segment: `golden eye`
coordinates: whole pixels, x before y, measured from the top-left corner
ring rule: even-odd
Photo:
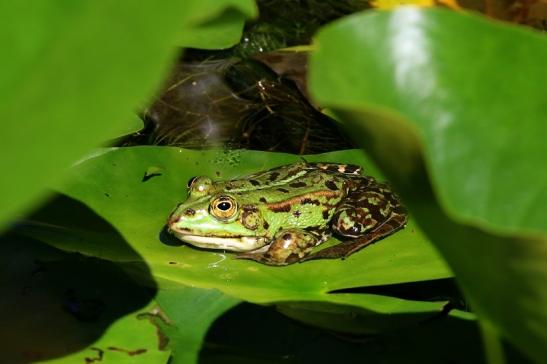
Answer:
[[[210,205],[210,210],[211,214],[220,219],[225,220],[229,219],[235,215],[237,211],[237,203],[232,197],[228,196],[218,196]]]

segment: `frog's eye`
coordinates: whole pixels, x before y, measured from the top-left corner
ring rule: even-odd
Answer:
[[[212,215],[220,219],[224,220],[229,219],[235,215],[237,211],[237,203],[232,197],[228,196],[218,196],[210,205],[210,211]]]
[[[203,176],[193,177],[188,181],[187,186],[188,184],[189,193],[197,196],[201,196],[205,195],[209,193],[213,183],[210,178]]]
[[[187,188],[190,189],[195,180],[199,177],[195,176],[193,177],[192,177],[188,180],[187,184]]]

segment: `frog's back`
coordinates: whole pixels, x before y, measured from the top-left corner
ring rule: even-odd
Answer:
[[[323,170],[332,173],[338,173],[346,175],[361,175],[362,170],[361,166],[356,165],[352,164],[346,164],[326,163],[322,163],[306,163],[311,168],[315,168]]]
[[[270,169],[266,171],[227,181],[217,182],[219,189],[223,190],[227,193],[239,195],[255,194],[262,194],[267,193],[280,196],[282,198],[287,195],[302,194],[324,189],[333,190],[340,188],[338,181],[342,181],[349,175],[359,175],[361,168],[355,165],[347,165],[324,163],[310,163],[302,162]]]

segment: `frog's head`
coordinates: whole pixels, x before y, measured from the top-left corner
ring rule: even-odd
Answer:
[[[253,205],[247,205],[241,206],[233,195],[218,190],[213,182],[207,177],[194,177],[189,182],[189,196],[187,200],[177,206],[168,218],[168,230],[179,239],[199,247],[214,249],[222,249],[236,251],[247,251],[256,249],[266,244],[267,239],[269,233],[258,208]]]

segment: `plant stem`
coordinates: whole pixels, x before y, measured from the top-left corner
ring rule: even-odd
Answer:
[[[486,363],[491,364],[504,364],[506,363],[502,341],[497,331],[493,325],[486,319],[482,319],[478,321],[480,327],[484,345],[484,350],[486,359]]]

